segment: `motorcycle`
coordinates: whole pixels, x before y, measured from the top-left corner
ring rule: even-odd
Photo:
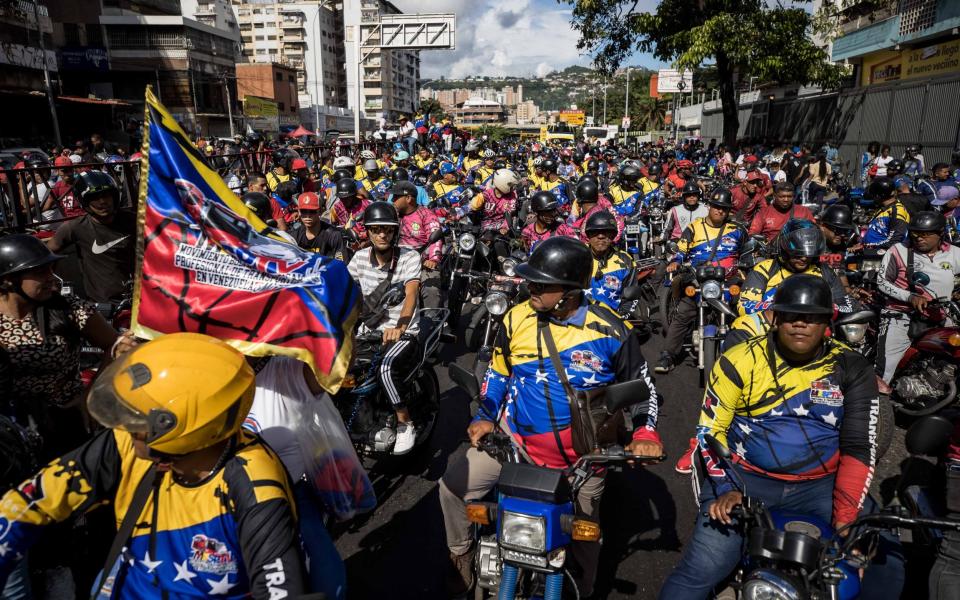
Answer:
[[[745,528],[745,553],[731,584],[740,600],[758,600],[764,598],[776,598],[802,600],[853,600],[861,595],[861,580],[858,571],[870,567],[869,551],[861,553],[861,548],[876,544],[876,536],[883,531],[895,531],[901,528],[920,529],[950,528],[960,530],[960,523],[936,519],[909,516],[902,507],[892,507],[877,513],[862,515],[839,532],[819,517],[804,512],[767,508],[762,500],[748,496],[742,481],[730,465],[732,456],[728,448],[709,434],[704,437],[710,449],[728,471],[736,488],[744,495],[740,506],[735,507],[731,513]]]
[[[472,271],[464,276],[476,281],[482,281],[485,287],[482,303],[478,305],[464,331],[464,341],[468,349],[477,349],[477,364],[478,372],[485,372],[486,366],[492,358],[493,344],[502,325],[502,317],[520,300],[528,296],[523,279],[515,276],[516,258],[504,260],[505,275]]]
[[[648,336],[653,324],[651,318],[651,307],[657,304],[657,289],[651,282],[651,278],[662,265],[662,258],[650,258],[640,259],[635,262],[636,274],[634,282],[624,288],[618,313],[623,319],[631,324],[636,332],[642,337]]]
[[[479,540],[475,557],[476,598],[525,599],[560,600],[564,592],[564,578],[570,579],[573,599],[580,597],[573,578],[565,567],[569,546],[573,541],[598,542],[601,534],[599,523],[575,514],[574,502],[582,486],[597,474],[599,468],[617,472],[630,462],[648,464],[662,461],[664,457],[626,455],[622,446],[609,446],[596,453],[583,456],[572,466],[564,470],[550,469],[523,462],[511,437],[500,430],[482,437],[478,447],[502,464],[495,502],[476,501],[468,503],[466,509],[468,519],[477,527]],[[634,381],[607,386],[604,397],[607,412],[612,414],[634,403],[638,382]],[[474,397],[480,394],[477,378],[457,365],[451,365],[450,378]]]
[[[387,395],[381,388],[378,376],[381,364],[389,348],[382,345],[382,331],[372,331],[355,336],[356,357],[334,400],[359,455],[366,458],[391,453],[395,441],[395,411]],[[407,406],[417,430],[416,446],[421,446],[430,438],[435,425],[439,408],[439,384],[434,368],[439,356],[439,347],[443,343],[452,341],[452,336],[441,331],[450,311],[444,308],[423,308],[417,312],[419,331],[414,334],[404,334],[401,339],[417,339],[420,351],[417,362],[410,369],[401,387]],[[403,303],[404,294],[402,284],[395,284],[384,294],[382,311]]]

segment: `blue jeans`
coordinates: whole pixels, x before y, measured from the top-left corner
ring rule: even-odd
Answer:
[[[308,562],[310,592],[322,592],[329,600],[344,600],[346,596],[346,577],[345,566],[324,526],[322,509],[308,482],[298,481],[294,486],[294,495],[299,521],[301,539]]]
[[[702,600],[709,597],[713,590],[737,568],[743,553],[741,527],[735,522],[730,527],[712,520],[706,515],[708,507],[717,498],[710,481],[704,481],[701,487],[700,510],[692,538],[686,547],[680,561],[661,588],[659,596],[660,600]],[[834,477],[802,482],[785,482],[748,473],[737,467],[746,487],[747,495],[763,500],[767,507],[800,511],[814,515],[828,522],[832,521]],[[884,537],[879,551],[884,555],[878,557],[866,572],[869,576],[864,579],[862,597],[899,598],[903,583],[903,563],[896,539]],[[871,596],[866,592],[871,589],[881,589],[885,592],[880,596]]]
[[[6,584],[0,591],[0,599],[5,600],[29,600],[32,596],[28,564],[28,560],[24,558],[16,566],[7,579]]]

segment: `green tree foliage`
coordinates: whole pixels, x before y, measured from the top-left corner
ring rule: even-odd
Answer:
[[[734,144],[739,126],[736,90],[738,81],[754,76],[762,82],[814,84],[826,87],[837,87],[843,74],[842,68],[830,62],[826,52],[814,44],[809,37],[814,28],[814,17],[802,8],[778,4],[771,6],[764,0],[661,0],[655,12],[637,12],[638,0],[557,0],[563,4],[573,4],[572,26],[580,33],[578,48],[591,54],[598,69],[604,72],[612,72],[636,51],[651,52],[658,60],[671,61],[676,68],[695,69],[712,60],[715,66],[724,118],[724,142]],[[794,5],[805,0],[795,0]]]
[[[438,101],[434,99],[428,98],[421,101],[420,106],[420,112],[425,115],[428,114],[440,120],[449,117]]]

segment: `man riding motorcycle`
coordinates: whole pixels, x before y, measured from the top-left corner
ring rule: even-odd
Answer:
[[[103,503],[112,503],[119,531],[92,596],[126,599],[201,597],[214,594],[230,599],[297,597],[305,592],[305,577],[289,478],[279,457],[259,438],[240,428],[254,400],[255,375],[242,354],[223,342],[201,334],[175,332],[139,346],[103,369],[86,399],[90,415],[106,428],[80,447],[56,460],[0,500],[0,521],[3,525],[0,559],[0,590],[13,566],[47,527]]]
[[[641,193],[638,187],[641,174],[639,169],[635,165],[628,164],[620,170],[617,176],[616,181],[610,185],[607,194],[619,214],[624,215],[632,214],[637,205],[638,197]]]
[[[380,385],[390,400],[396,415],[394,454],[401,455],[412,451],[416,439],[416,430],[399,388],[408,374],[411,364],[416,362],[420,351],[419,345],[414,337],[404,337],[404,333],[415,334],[418,330],[417,312],[421,279],[421,266],[420,253],[410,248],[398,245],[400,236],[400,223],[396,207],[386,202],[370,203],[364,212],[363,220],[372,245],[357,252],[347,266],[350,274],[360,287],[364,298],[364,310],[360,316],[360,335],[375,330],[381,332],[383,345],[388,348],[378,371]],[[395,283],[404,287],[404,299],[402,303],[387,309],[386,313],[376,311],[386,291]],[[394,429],[393,423],[387,422],[384,428]]]
[[[733,206],[729,190],[721,189],[715,191],[708,200],[709,208],[707,217],[695,220],[685,229],[678,243],[679,250],[666,268],[666,272],[676,272],[686,260],[694,267],[708,264],[724,267],[728,277],[736,273],[736,265],[741,249],[747,238],[746,229],[730,221],[729,216]],[[682,296],[677,303],[667,330],[664,347],[654,371],[668,374],[675,366],[675,362],[682,349],[684,339],[694,327],[698,314],[697,304],[690,297]]]
[[[528,252],[532,252],[535,246],[546,239],[559,236],[577,238],[577,232],[559,218],[557,200],[550,192],[540,191],[534,194],[530,201],[530,211],[535,214],[535,220],[524,228],[521,233],[521,241]]]
[[[390,180],[384,176],[383,172],[379,164],[376,160],[368,160],[364,162],[364,169],[367,175],[361,182],[366,192],[368,198],[372,201],[380,201],[385,199],[391,184]]]
[[[757,170],[747,172],[744,181],[730,189],[734,210],[732,217],[736,221],[746,224],[751,223],[755,214],[766,205],[763,188],[764,176]]]
[[[330,220],[333,225],[354,232],[361,243],[365,243],[368,239],[363,222],[363,215],[370,203],[368,199],[358,197],[356,180],[345,178],[336,183],[336,198],[330,210]]]
[[[841,274],[846,267],[846,259],[852,246],[860,242],[854,225],[852,211],[848,206],[841,204],[834,204],[827,208],[820,216],[819,225],[825,240],[826,246],[825,252],[821,257],[820,264],[825,264],[834,270],[843,278]]]
[[[544,177],[540,184],[540,190],[551,193],[557,200],[558,204],[558,209],[567,214],[573,198],[573,192],[570,184],[559,176],[557,172],[558,166],[556,161],[552,159],[547,159],[542,162],[541,167]]]
[[[951,298],[955,288],[955,279],[960,273],[960,249],[944,240],[946,221],[941,214],[930,211],[916,213],[909,225],[909,245],[902,242],[892,246],[883,257],[877,280],[879,290],[887,299],[881,314],[877,359],[877,368],[883,381],[889,384],[902,357],[911,344],[908,334],[911,318],[930,319],[927,307],[928,302],[938,299]],[[913,282],[914,273],[925,273],[930,279],[928,285],[920,286]]]
[[[592,215],[602,211],[608,212],[613,215],[617,224],[617,233],[614,242],[618,242],[625,226],[623,219],[615,210],[609,200],[599,195],[598,186],[595,179],[591,176],[585,176],[578,184],[576,190],[576,199],[567,222],[579,235],[581,240],[586,243],[587,236],[584,230],[585,224]]]
[[[664,229],[669,240],[678,240],[686,229],[693,221],[706,217],[709,211],[708,206],[701,203],[703,191],[695,181],[688,181],[681,191],[682,201],[679,205],[672,207],[668,213]]]
[[[774,187],[774,195],[771,203],[759,210],[753,218],[748,232],[751,236],[760,235],[764,237],[767,242],[772,242],[781,231],[788,221],[795,219],[814,221],[814,216],[808,208],[794,203],[794,186],[786,182],[778,182]]]
[[[857,518],[868,491],[876,456],[875,424],[879,418],[878,390],[867,359],[825,335],[834,309],[831,291],[824,279],[806,274],[789,278],[778,290],[773,305],[775,329],[771,333],[732,347],[720,356],[708,380],[696,434],[708,476],[698,492],[700,508],[692,539],[679,562],[662,587],[659,596],[662,600],[704,598],[735,569],[742,556],[742,530],[730,511],[743,500],[743,494],[704,441],[708,433],[727,445],[735,456],[732,464],[750,497],[762,500],[768,508],[792,509],[815,515],[840,528]],[[889,590],[897,598],[900,590]]]
[[[605,304],[615,311],[619,310],[623,289],[633,284],[636,275],[634,262],[628,253],[616,249],[614,244],[619,232],[617,219],[610,211],[601,210],[589,215],[583,228],[593,259],[593,266],[588,295],[594,300]]]
[[[878,209],[868,225],[863,237],[863,244],[865,248],[880,249],[887,249],[900,242],[906,238],[910,217],[909,213],[903,204],[898,201],[896,188],[892,180],[886,177],[877,177],[870,184],[867,190],[867,195],[878,205]]]
[[[449,466],[440,484],[440,499],[452,567],[447,586],[452,596],[468,591],[473,582],[472,565],[475,550],[471,546],[471,528],[465,512],[465,501],[483,498],[496,484],[501,469],[499,462],[477,449],[479,440],[499,426],[513,437],[518,451],[526,461],[550,468],[563,469],[579,458],[574,450],[567,384],[575,390],[586,390],[624,381],[641,380],[646,384],[636,401],[650,404],[645,412],[635,406],[631,411],[635,431],[625,451],[632,454],[657,455],[663,450],[656,428],[657,394],[641,353],[639,342],[629,326],[607,307],[588,301],[582,291],[589,286],[592,264],[591,253],[580,241],[556,237],[540,243],[528,262],[518,266],[517,274],[529,281],[530,300],[511,309],[503,318],[504,324],[481,390],[480,409],[467,431],[473,447]],[[574,543],[571,551],[584,572],[578,587],[582,598],[591,595],[600,545]],[[578,508],[596,520],[604,478],[596,477],[583,486],[578,497]],[[553,365],[559,361],[562,373]]]
[[[497,231],[505,236],[510,230],[510,222],[517,209],[517,197],[516,188],[519,184],[519,179],[513,171],[504,168],[496,171],[491,175],[490,181],[491,185],[471,200],[470,205],[470,210],[481,212],[481,230],[486,231]]]

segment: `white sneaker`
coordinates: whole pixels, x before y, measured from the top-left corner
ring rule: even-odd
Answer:
[[[398,423],[396,430],[396,440],[393,449],[393,455],[402,455],[408,453],[413,449],[416,439],[416,429],[411,421],[406,423]]]

